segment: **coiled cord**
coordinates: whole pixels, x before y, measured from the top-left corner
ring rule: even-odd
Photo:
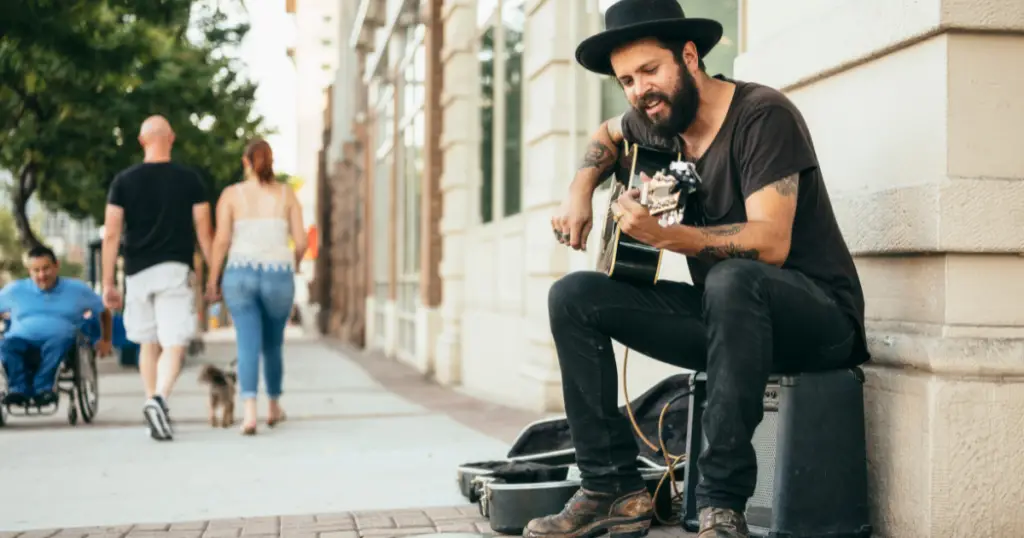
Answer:
[[[626,347],[623,361],[622,376],[622,384],[627,414],[637,434],[644,443],[654,452],[662,455],[668,468],[659,481],[653,496],[655,502],[667,479],[671,486],[672,494],[670,498],[672,506],[682,501],[683,493],[679,489],[675,474],[675,467],[680,463],[686,461],[687,455],[683,454],[676,455],[669,452],[664,439],[664,419],[671,405],[679,399],[690,396],[690,390],[684,391],[672,397],[663,407],[659,414],[658,425],[658,444],[656,445],[645,435],[637,422],[631,406],[628,392],[627,379],[628,361],[630,348]],[[674,525],[679,523],[679,515],[675,514],[666,519],[658,513],[656,501],[653,508],[655,517],[662,525]]]

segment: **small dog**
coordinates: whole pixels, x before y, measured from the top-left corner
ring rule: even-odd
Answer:
[[[199,382],[209,385],[209,392],[208,409],[210,426],[227,428],[234,424],[234,404],[237,380],[236,370],[237,358],[229,364],[227,371],[209,364],[203,366],[199,375]],[[218,420],[218,410],[220,410],[220,420]]]

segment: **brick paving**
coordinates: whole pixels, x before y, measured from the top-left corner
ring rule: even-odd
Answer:
[[[222,519],[204,521],[169,523],[153,523],[129,525],[37,530],[18,532],[0,532],[0,538],[393,538],[439,533],[470,533],[492,536],[499,535],[491,530],[487,521],[480,516],[476,505],[465,506],[368,512],[270,517]],[[676,527],[654,527],[649,535],[656,538],[681,538],[694,536]]]

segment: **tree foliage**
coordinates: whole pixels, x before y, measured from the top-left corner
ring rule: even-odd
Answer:
[[[35,193],[46,207],[64,210],[72,216],[101,218],[107,190],[116,173],[142,159],[136,135],[143,120],[154,113],[166,116],[177,134],[173,158],[201,172],[212,198],[241,174],[240,156],[248,139],[262,134],[261,119],[252,114],[256,86],[239,75],[239,64],[230,54],[248,32],[248,24],[233,24],[218,8],[196,0],[21,0],[6,4],[0,28],[0,167],[14,172],[15,219],[23,246],[38,243],[25,217],[25,202]]]
[[[24,253],[19,241],[18,234],[13,216],[10,211],[0,209],[0,286],[5,285],[8,280],[27,277],[28,271],[24,264]],[[69,261],[61,258],[58,275],[73,278],[82,278],[84,273],[84,265],[79,263]],[[33,222],[33,229],[37,228]]]

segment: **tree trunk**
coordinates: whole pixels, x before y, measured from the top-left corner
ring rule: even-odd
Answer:
[[[42,244],[33,231],[27,213],[27,204],[37,187],[36,167],[32,162],[22,168],[18,175],[18,182],[14,194],[14,210],[13,214],[21,245],[27,250]]]

